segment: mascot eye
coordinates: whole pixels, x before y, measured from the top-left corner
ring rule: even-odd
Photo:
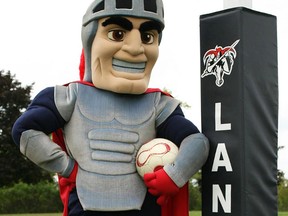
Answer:
[[[141,34],[141,39],[144,44],[152,44],[154,41],[154,35],[150,33],[144,32],[142,33]]]
[[[125,32],[122,30],[112,30],[108,32],[108,37],[110,40],[119,42],[124,40]]]

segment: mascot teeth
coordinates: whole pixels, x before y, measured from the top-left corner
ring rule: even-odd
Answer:
[[[119,71],[131,73],[140,73],[144,72],[146,64],[145,62],[136,63],[128,62],[117,59],[113,59],[112,64],[114,70]]]

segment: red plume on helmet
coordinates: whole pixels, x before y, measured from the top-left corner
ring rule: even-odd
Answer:
[[[79,70],[80,80],[83,81],[85,72],[85,62],[84,49],[82,49],[82,51],[80,59]]]

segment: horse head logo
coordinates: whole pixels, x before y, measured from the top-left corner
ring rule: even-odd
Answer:
[[[233,68],[235,58],[236,58],[237,53],[235,49],[235,47],[238,43],[241,40],[237,39],[231,46],[227,46],[223,48],[220,46],[216,46],[215,49],[211,49],[206,52],[203,57],[203,61],[204,63],[205,69],[201,76],[201,78],[203,78],[209,75],[213,75],[217,78],[215,82],[218,87],[221,87],[224,83],[224,75],[230,75]]]

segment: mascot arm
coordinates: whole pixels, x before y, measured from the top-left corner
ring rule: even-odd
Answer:
[[[164,170],[167,174],[179,188],[183,186],[203,165],[208,157],[209,149],[209,144],[208,140],[197,128],[192,122],[185,118],[183,113],[180,107],[178,106],[169,118],[164,122],[157,128],[157,137],[160,137],[168,139],[175,143],[179,148],[179,152],[176,158],[174,163],[164,166]]]
[[[72,171],[74,166],[74,160],[69,157],[61,148],[61,147],[52,141],[49,136],[40,131],[32,130],[28,130],[23,132],[20,141],[20,150],[22,154],[23,154],[33,162],[39,166],[47,171],[57,173],[64,177],[68,177]]]
[[[152,173],[148,173],[144,175],[144,181],[148,189],[149,193],[155,196],[158,196],[157,201],[158,205],[164,205],[170,197],[172,197],[178,193],[180,188],[182,188],[188,181],[203,165],[208,157],[209,145],[207,138],[201,133],[195,133],[197,134],[192,134],[183,140],[180,147],[179,152],[173,164],[165,165],[163,169],[158,170]]]
[[[31,103],[25,112],[18,118],[13,127],[12,131],[12,135],[15,143],[20,147],[20,151],[32,161],[39,166],[49,171],[58,173],[64,176],[68,176],[72,170],[75,162],[55,143],[51,141],[49,134],[54,131],[64,126],[65,121],[59,113],[58,109],[56,107],[54,99],[54,88],[50,87],[40,92]]]
[[[204,164],[208,156],[209,150],[209,143],[207,138],[201,133],[195,133],[197,134],[192,134],[185,138],[181,143],[178,154],[173,164],[169,164],[164,166],[165,171],[178,187],[182,187]]]
[[[209,145],[207,138],[201,134],[195,125],[184,117],[184,115],[179,105],[174,111],[157,129],[157,137],[165,138],[170,140],[179,146],[179,152],[174,163],[169,165],[164,166],[164,168],[151,173],[144,174],[144,181],[150,194],[157,196],[157,203],[162,206],[162,216],[171,215],[188,215],[188,187],[187,182],[202,166],[208,157]]]

